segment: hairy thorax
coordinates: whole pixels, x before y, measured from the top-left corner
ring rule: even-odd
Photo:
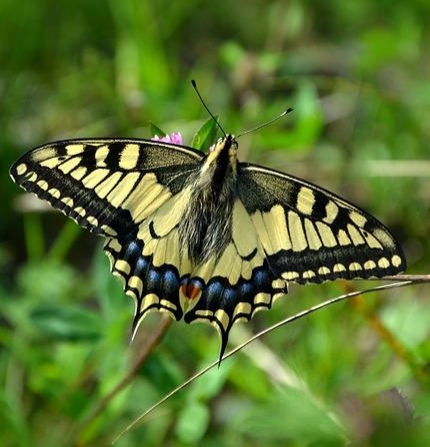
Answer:
[[[193,192],[188,209],[179,227],[179,232],[182,246],[187,248],[189,257],[195,265],[202,264],[212,257],[219,258],[231,240],[232,228],[232,210],[236,193],[236,176],[228,163],[223,166],[215,163],[207,169],[202,169],[190,178]]]

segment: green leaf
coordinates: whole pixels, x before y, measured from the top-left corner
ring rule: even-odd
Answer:
[[[201,440],[207,429],[209,422],[210,416],[208,408],[204,405],[197,402],[193,402],[184,408],[179,417],[176,429],[177,436],[182,441],[186,443],[195,443]]]
[[[217,122],[211,117],[209,117],[200,128],[193,137],[191,146],[194,148],[199,150],[206,149],[210,146],[215,143],[216,136],[218,127]],[[215,118],[218,119],[218,117],[216,114]]]
[[[151,138],[158,136],[159,138],[164,137],[169,134],[168,133],[164,131],[159,127],[155,125],[155,124],[151,122],[150,125],[150,132]]]
[[[220,368],[214,368],[208,371],[191,385],[188,395],[188,400],[203,401],[207,401],[218,395],[220,391],[225,385],[228,379],[233,363],[229,362],[224,362]],[[204,361],[201,367],[208,363]]]
[[[278,389],[277,394],[272,396],[266,404],[250,408],[232,421],[235,431],[244,434],[252,427],[255,439],[259,439],[261,444],[266,444],[277,441],[282,445],[291,442],[287,445],[341,446],[345,445],[344,429],[334,414],[330,412],[315,399],[308,394],[291,388],[284,387]],[[272,414],[271,419],[266,416]]]
[[[18,281],[19,287],[22,294],[29,297],[36,302],[48,302],[54,297],[59,302],[68,298],[79,283],[77,280],[79,277],[74,268],[68,265],[55,262],[44,261],[37,263],[30,263],[24,266],[19,272]]]
[[[101,335],[102,323],[100,317],[95,313],[80,306],[72,306],[44,305],[33,310],[30,315],[31,323],[36,326],[40,334],[46,337],[70,341],[95,340]]]

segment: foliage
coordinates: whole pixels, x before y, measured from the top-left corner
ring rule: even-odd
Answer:
[[[0,380],[0,445],[7,446],[108,445],[127,424],[182,381],[218,356],[218,336],[209,326],[174,323],[128,386],[110,400],[96,417],[89,417],[95,406],[125,377],[144,343],[157,328],[159,316],[148,316],[131,346],[128,340],[132,301],[123,295],[120,284],[111,276],[99,242],[32,198],[24,197],[7,175],[8,167],[22,152],[50,140],[78,137],[116,136],[150,137],[149,122],[156,122],[167,132],[181,131],[188,145],[207,115],[188,81],[196,79],[203,97],[224,128],[235,134],[270,119],[292,105],[294,112],[275,124],[240,138],[240,158],[280,169],[336,191],[378,216],[401,240],[412,272],[429,272],[429,107],[430,98],[428,53],[430,5],[422,1],[396,2],[284,1],[168,2],[163,0],[67,1],[57,4],[47,0],[14,2],[0,1],[0,207]],[[428,287],[424,286],[380,294],[327,309],[272,333],[174,397],[117,442],[118,447],[141,445],[331,446],[352,444],[421,446],[430,443],[428,421],[430,413]],[[253,321],[232,331],[232,343],[286,316],[343,291],[343,283],[295,288],[270,311],[256,315]],[[212,134],[209,126],[199,144]],[[365,282],[348,285],[363,288]]]

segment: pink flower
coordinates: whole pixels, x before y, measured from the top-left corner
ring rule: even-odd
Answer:
[[[160,137],[156,135],[152,138],[151,139],[151,140],[156,141],[160,141],[179,145],[183,145],[183,140],[182,136],[180,132],[174,132],[169,135],[165,135],[164,137]]]

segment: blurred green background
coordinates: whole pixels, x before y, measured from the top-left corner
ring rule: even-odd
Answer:
[[[55,139],[110,136],[149,137],[150,121],[169,131],[180,130],[188,142],[207,116],[189,83],[196,78],[202,95],[228,132],[238,133],[270,119],[291,105],[295,112],[275,124],[241,138],[240,158],[289,172],[334,191],[371,212],[389,226],[405,248],[410,273],[429,273],[430,135],[430,3],[424,0],[396,1],[256,1],[68,0],[57,2],[50,0],[0,0],[0,373],[0,445],[5,446],[106,446],[130,421],[203,366],[218,357],[218,336],[210,326],[172,323],[161,344],[155,348],[129,385],[106,403],[98,417],[88,417],[99,401],[127,375],[142,345],[160,324],[159,315],[148,316],[132,346],[128,342],[133,305],[112,276],[98,239],[81,230],[61,214],[42,207],[11,182],[7,172],[12,162],[30,148]],[[381,293],[333,306],[269,334],[174,397],[118,441],[117,446],[263,446],[430,445],[429,338],[429,287],[425,285]],[[257,314],[251,323],[232,330],[231,345],[297,311],[344,292],[342,282],[295,288],[270,311]],[[356,282],[354,288],[364,288],[374,283]]]

